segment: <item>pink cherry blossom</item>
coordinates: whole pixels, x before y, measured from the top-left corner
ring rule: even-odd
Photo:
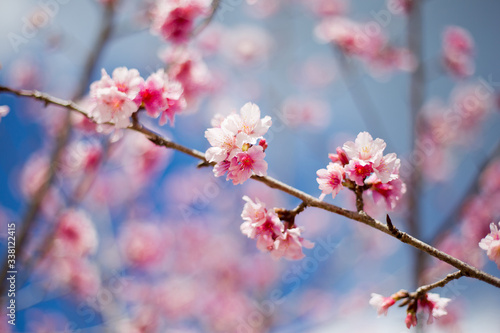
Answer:
[[[166,240],[161,230],[157,225],[150,223],[133,222],[128,224],[122,231],[120,238],[124,255],[128,262],[134,267],[143,268],[151,267],[159,263],[164,256],[167,248],[167,243],[171,240]]]
[[[50,255],[42,263],[41,268],[50,278],[50,288],[69,288],[78,296],[83,298],[88,297],[95,296],[101,285],[99,270],[96,265],[92,263],[86,258],[79,257],[75,256],[57,257]]]
[[[219,128],[210,128],[205,131],[205,136],[212,146],[212,147],[207,150],[204,157],[210,162],[221,162],[228,158],[234,157],[238,150],[240,148],[247,137],[244,133],[238,133],[225,122]]]
[[[474,51],[474,42],[469,32],[461,27],[455,26],[450,26],[445,29],[443,36],[443,42],[444,48],[450,48],[459,52],[466,54],[472,54]]]
[[[474,65],[472,59],[474,48],[473,40],[469,33],[465,29],[455,26],[447,27],[443,35],[443,44],[442,49],[443,63],[446,69],[453,75],[460,78],[472,75],[474,71]]]
[[[364,161],[375,163],[376,167],[381,160],[386,144],[383,140],[378,138],[374,140],[371,135],[367,132],[362,132],[357,135],[355,142],[350,141],[346,142],[343,146],[343,150],[344,150],[349,159],[358,159]]]
[[[229,61],[238,66],[250,66],[262,63],[270,56],[272,48],[274,42],[268,31],[256,25],[241,25],[232,28],[225,31],[224,40],[225,41],[221,46],[221,53]]]
[[[372,293],[371,296],[371,300],[370,298],[369,304],[377,310],[379,316],[383,314],[387,315],[389,307],[390,307],[395,304],[396,300],[392,297],[384,297],[380,294]]]
[[[408,15],[411,11],[413,7],[413,2],[416,0],[388,0],[387,2],[387,6],[390,12],[397,15]]]
[[[90,172],[95,171],[99,164],[102,154],[101,146],[93,142],[80,141],[76,141],[67,146],[64,152],[64,154],[61,160],[61,171],[65,174],[70,175],[74,175],[80,172]]]
[[[169,48],[161,52],[159,56],[168,66],[168,76],[175,81],[180,82],[183,88],[184,96],[190,106],[194,103],[201,94],[213,89],[213,78],[207,66],[198,51],[194,49],[186,47],[175,47],[173,48]]]
[[[382,183],[386,183],[397,178],[398,178],[399,169],[400,165],[400,161],[395,153],[391,153],[382,157],[379,162],[377,166],[374,167],[374,172]]]
[[[278,259],[282,257],[292,260],[299,260],[305,257],[302,251],[303,247],[310,249],[314,247],[314,243],[311,242],[301,237],[302,229],[297,227],[288,229],[284,232],[283,236],[277,238],[274,243],[274,249],[271,253],[272,259]]]
[[[490,225],[490,233],[486,237],[481,240],[479,244],[480,248],[486,251],[489,259],[495,262],[500,270],[500,232],[497,226],[493,222]],[[500,227],[500,221],[499,224]]]
[[[144,80],[136,69],[128,69],[125,67],[119,67],[114,70],[112,74],[112,78],[115,85],[119,91],[125,93],[130,99],[134,99],[140,91],[140,87]]]
[[[205,153],[205,157],[208,161],[217,163],[213,170],[217,177],[222,176],[227,170],[228,174],[227,179],[231,179],[234,184],[241,184],[253,175],[265,176],[267,173],[267,164],[264,160],[267,142],[262,138],[271,125],[271,118],[268,116],[260,119],[260,110],[256,104],[248,103],[241,108],[240,114],[231,114],[225,118],[218,116],[211,123],[217,127],[210,128],[205,131],[205,136],[212,146]]]
[[[155,8],[153,12],[153,21],[151,27],[151,32],[155,34],[161,35],[164,39],[176,44],[186,43],[190,37],[194,27],[194,20],[207,12],[210,2],[207,0],[158,0]]]
[[[415,58],[409,50],[405,48],[400,48],[387,44],[379,49],[375,49],[375,52],[365,59],[371,72],[375,76],[380,76],[397,70],[404,71],[412,71],[416,68],[417,62]]]
[[[332,42],[338,46],[342,51],[349,55],[359,55],[364,54],[368,43],[368,37],[363,32],[362,25],[345,18],[334,18],[332,19],[325,19],[316,27],[315,32],[316,36],[322,41],[327,42]]]
[[[112,122],[118,128],[127,128],[130,124],[130,116],[138,110],[137,105],[132,100],[128,98],[126,94],[121,92],[115,87],[114,87],[100,89],[96,94],[96,107],[91,111],[90,116],[94,118],[99,123],[103,123]]]
[[[374,170],[373,167],[373,163],[362,160],[354,160],[354,159],[349,162],[349,164],[345,166],[345,171],[349,178],[354,181],[357,185],[362,186],[364,185],[364,181],[372,174]]]
[[[327,156],[331,159],[332,163],[338,163],[342,165],[343,166],[347,165],[349,162],[349,160],[345,152],[342,148],[338,147],[337,146],[336,153],[337,154],[330,154]]]
[[[169,79],[162,68],[156,72],[150,75],[142,85],[138,96],[136,102],[143,104],[149,116],[156,118],[161,114],[160,126],[164,124],[169,120],[173,123],[175,113],[181,111],[186,107],[183,95],[183,86],[178,82]]]
[[[264,161],[265,155],[262,147],[257,145],[251,147],[246,151],[236,154],[236,156],[231,159],[231,163],[228,170],[228,179],[231,179],[235,185],[237,184],[241,184],[251,177],[253,173],[254,174],[260,176],[267,176],[267,162]]]
[[[0,106],[0,120],[4,117],[9,113],[10,109],[8,106],[4,105]]]
[[[97,238],[97,233],[93,224],[86,213],[82,211],[72,210],[68,210],[62,214],[58,220],[54,238],[53,250],[57,256],[65,255],[83,256],[95,252],[98,243]]]
[[[284,229],[284,225],[280,220],[274,211],[268,211],[263,203],[257,199],[254,203],[249,197],[245,196],[243,198],[246,202],[241,215],[244,221],[240,227],[242,233],[252,239],[257,239],[257,248],[263,251],[270,251],[274,250],[274,241],[279,237],[283,235]]]
[[[405,319],[405,323],[408,329],[409,329],[413,326],[416,327],[417,325],[417,318],[415,313],[413,312],[408,312],[406,317]]]
[[[228,160],[224,160],[219,162],[214,166],[213,172],[216,177],[220,177],[226,174],[228,171],[231,164],[232,163]]]
[[[346,14],[347,10],[348,10],[349,4],[346,0],[304,0],[303,3],[316,15],[320,17],[324,17],[337,16],[341,15]]]
[[[386,210],[391,211],[395,209],[402,198],[402,197],[406,192],[406,186],[404,182],[400,179],[395,179],[390,181],[386,183],[383,183],[373,174],[365,181],[366,183],[371,185],[371,186],[368,192],[372,195],[373,201],[377,204],[382,203]]]
[[[317,171],[317,181],[319,184],[319,188],[322,192],[322,195],[326,195],[331,193],[333,199],[338,194],[343,187],[342,183],[343,183],[345,175],[344,169],[341,165],[334,163],[329,163],[326,169],[321,169]]]
[[[151,74],[143,84],[138,97],[138,101],[142,103],[150,116],[154,117],[158,117],[161,112],[166,108],[166,99],[164,95],[165,89],[165,76],[163,70],[160,70],[155,73]]]
[[[249,222],[247,223],[261,225],[266,221],[267,217],[267,210],[262,202],[258,199],[254,202],[247,196],[242,197],[246,202],[243,209],[241,216],[243,220]],[[254,235],[247,234],[248,237],[253,238]]]
[[[433,318],[438,318],[447,314],[445,308],[452,299],[446,298],[441,298],[438,294],[432,293],[427,293],[424,297],[418,300],[418,307],[419,311],[427,313],[429,315],[427,324],[433,323]]]

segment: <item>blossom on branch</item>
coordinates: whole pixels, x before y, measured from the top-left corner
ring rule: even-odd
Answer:
[[[207,13],[210,3],[208,0],[158,0],[152,14],[153,15],[153,19],[151,27],[151,32],[157,35],[161,35],[166,40],[176,44],[182,44],[188,41],[194,29],[194,20],[200,16]]]
[[[244,221],[240,227],[242,233],[252,239],[257,239],[257,248],[262,251],[266,251],[270,252],[273,259],[278,259],[284,257],[291,260],[298,260],[304,257],[302,250],[303,247],[308,248],[312,248],[315,244],[301,237],[302,229],[294,226],[290,227],[288,223],[283,223],[276,212],[267,210],[264,203],[260,202],[257,198],[255,202],[247,196],[242,197],[246,201],[241,215]]]
[[[333,163],[329,163],[326,169],[321,169],[317,171],[317,180],[319,184],[319,189],[322,190],[322,195],[326,195],[331,193],[333,199],[338,194],[343,187],[342,182],[344,181],[345,173],[344,169],[341,165]]]
[[[417,314],[422,313],[428,313],[428,318],[427,323],[431,324],[434,318],[438,318],[447,314],[445,308],[450,301],[450,299],[441,297],[437,294],[433,293],[426,293],[421,295],[417,293],[411,294],[404,290],[402,290],[388,297],[384,297],[381,295],[374,293],[371,294],[371,298],[369,302],[377,311],[379,316],[383,314],[387,316],[388,309],[398,301],[403,300],[399,306],[399,307],[407,305],[407,315],[404,322],[409,330],[413,326],[417,326]]]
[[[311,242],[301,237],[301,233],[302,229],[297,227],[288,229],[284,232],[283,236],[277,238],[274,243],[274,248],[270,255],[275,259],[278,259],[282,257],[293,260],[298,260],[304,258],[305,256],[302,251],[303,246],[304,247],[309,249],[314,247],[314,243]]]
[[[489,259],[495,262],[500,269],[500,232],[497,226],[491,222],[490,227],[491,232],[487,236],[481,240],[479,244],[480,248],[486,251]],[[499,224],[500,227],[500,221]]]
[[[4,117],[9,113],[10,109],[7,105],[3,105],[1,106],[0,107],[0,120]]]
[[[186,104],[183,94],[183,87],[179,82],[171,80],[162,68],[156,72],[150,75],[142,85],[139,93],[136,99],[135,98],[136,103],[144,105],[148,115],[154,118],[156,118],[161,115],[160,121],[160,125],[166,124],[169,119],[173,125],[175,113],[182,111],[185,108]]]
[[[393,210],[403,195],[406,191],[406,186],[399,177],[399,170],[401,162],[397,157],[395,153],[383,154],[386,144],[383,140],[378,138],[374,140],[368,132],[360,132],[355,141],[348,141],[343,146],[336,149],[336,154],[328,154],[331,161],[326,169],[321,169],[317,171],[319,188],[322,192],[321,199],[326,195],[332,193],[333,198],[346,186],[354,190],[353,186],[361,187],[366,195],[371,194],[375,203],[384,202],[386,210]]]
[[[455,77],[462,78],[472,75],[474,72],[474,64],[472,59],[474,48],[474,42],[469,32],[462,28],[455,26],[451,26],[446,28],[443,35],[442,54],[442,58],[443,64],[446,70]]]
[[[219,177],[228,172],[227,179],[232,180],[234,184],[241,184],[254,175],[267,176],[267,164],[264,160],[267,144],[262,136],[268,131],[272,123],[271,119],[268,115],[260,119],[260,110],[257,105],[250,103],[246,103],[241,109],[239,114],[232,114],[221,120],[219,115],[212,123],[219,126],[205,130],[205,136],[212,146],[205,153],[205,157],[208,162],[215,162],[217,163],[213,170],[215,175]]]
[[[383,314],[387,316],[388,308],[395,304],[396,300],[391,296],[392,297],[384,297],[380,294],[372,293],[371,296],[371,300],[370,298],[369,304],[377,310],[379,316]]]
[[[441,298],[438,294],[432,293],[427,293],[424,297],[420,298],[418,302],[418,308],[429,315],[427,323],[430,324],[433,322],[433,318],[438,318],[443,316],[447,314],[447,312],[445,309],[446,305],[452,300],[448,298]]]

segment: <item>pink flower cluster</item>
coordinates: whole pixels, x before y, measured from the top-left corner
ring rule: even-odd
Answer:
[[[456,163],[451,163],[449,156],[457,146],[470,146],[472,142],[476,141],[482,124],[488,116],[494,104],[494,89],[482,81],[472,83],[460,84],[454,88],[447,103],[440,101],[431,101],[422,109],[421,116],[426,126],[421,126],[418,145],[425,149],[423,171],[428,178],[435,181],[443,180],[452,175]]]
[[[192,102],[202,93],[210,90],[213,79],[210,71],[197,50],[191,48],[181,47],[175,47],[166,49],[160,53],[159,57],[164,61],[167,66],[167,73],[170,78],[181,83],[186,101],[191,106]]]
[[[321,169],[317,171],[319,188],[322,192],[321,199],[329,193],[334,198],[344,186],[344,182],[348,179],[358,186],[367,186],[367,193],[371,193],[375,202],[383,200],[388,210],[393,210],[398,202],[406,191],[406,187],[399,177],[400,162],[395,153],[383,155],[386,144],[383,140],[378,138],[374,140],[370,134],[366,132],[360,132],[354,142],[350,141],[345,143],[342,148],[338,147],[336,153],[329,155],[331,161],[326,169]]]
[[[474,71],[474,65],[473,61],[474,43],[472,38],[468,31],[460,27],[455,26],[451,26],[446,28],[443,35],[442,54],[442,58],[443,64],[447,71],[455,77],[462,78],[472,75]]]
[[[491,222],[490,227],[491,232],[484,238],[480,241],[479,245],[481,249],[485,250],[487,254],[489,259],[495,262],[500,270],[500,232],[497,226]],[[500,221],[499,224],[500,227]]]
[[[413,326],[417,326],[417,313],[428,313],[428,319],[427,324],[431,324],[434,318],[438,318],[443,316],[447,314],[445,308],[452,299],[446,298],[441,298],[438,294],[432,293],[428,293],[422,298],[418,299],[418,303],[414,303],[414,307],[413,307],[407,311],[407,315],[405,319],[405,323],[408,329]]]
[[[158,0],[152,14],[153,18],[151,29],[152,33],[160,35],[165,39],[175,44],[180,44],[185,43],[189,40],[194,28],[194,20],[200,16],[207,13],[210,3],[208,0]]]
[[[256,199],[256,202],[252,201],[249,197],[245,196],[243,198],[246,202],[241,215],[244,221],[240,228],[243,234],[252,239],[257,239],[257,248],[262,251],[269,251],[274,259],[278,259],[282,257],[293,260],[297,260],[301,259],[305,256],[302,251],[302,247],[311,248],[315,245],[309,241],[302,238],[301,235],[302,229],[298,227],[285,225],[274,211],[266,209],[265,204]]]
[[[383,314],[387,315],[388,310],[391,306],[395,304],[397,300],[392,296],[388,297],[384,297],[381,295],[376,293],[372,293],[371,296],[369,303],[372,307],[376,309],[379,316]]]
[[[417,313],[423,312],[429,315],[427,323],[430,324],[433,322],[433,318],[438,318],[447,314],[445,308],[451,299],[445,298],[441,298],[438,294],[432,293],[428,293],[416,300],[413,299],[406,303],[408,304],[407,314],[405,321],[407,328],[417,325]],[[388,309],[398,301],[409,297],[409,294],[405,291],[400,291],[388,297],[384,297],[381,295],[374,293],[371,294],[371,298],[369,302],[370,305],[377,310],[379,316],[383,314],[387,316]]]
[[[267,172],[267,164],[264,160],[267,144],[263,137],[272,124],[271,118],[267,116],[260,118],[260,110],[257,105],[250,103],[246,103],[241,109],[239,114],[232,114],[222,119],[216,116],[212,122],[215,127],[209,129],[205,132],[205,136],[212,146],[206,151],[205,157],[209,163],[215,162],[216,164],[213,170],[215,176],[219,177],[227,173],[227,180],[232,180],[234,184],[242,184],[254,174],[260,176],[266,176]]]
[[[349,56],[354,56],[365,62],[374,73],[385,72],[396,70],[411,71],[416,67],[416,62],[413,56],[406,48],[398,48],[390,44],[387,37],[383,33],[381,28],[375,30],[368,24],[363,24],[341,17],[335,17],[323,20],[317,27],[315,31],[317,37],[324,42],[330,42],[336,45],[345,54]]]
[[[102,76],[100,80],[91,84],[90,89],[90,95],[92,102],[90,109],[89,115],[99,123],[103,123],[112,122],[118,128],[127,128],[130,124],[130,118],[132,114],[138,111],[141,106],[144,107],[148,115],[155,118],[161,115],[160,124],[163,125],[169,120],[173,123],[175,114],[181,111],[185,108],[185,100],[183,94],[183,87],[179,82],[169,79],[162,69],[152,74],[145,81],[136,69],[128,69],[124,67],[114,69],[111,78],[103,68],[102,72]]]
[[[54,240],[41,266],[44,271],[51,277],[52,286],[61,286],[68,287],[73,290],[79,295],[83,297],[96,293],[100,285],[99,273],[95,265],[87,258],[92,254],[96,252],[98,244],[97,233],[93,224],[89,217],[85,212],[80,210],[68,209],[61,214],[58,218],[54,236]]]

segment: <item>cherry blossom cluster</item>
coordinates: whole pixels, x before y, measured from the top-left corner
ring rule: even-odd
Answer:
[[[63,286],[70,288],[79,295],[83,297],[91,295],[96,293],[101,283],[97,267],[88,257],[96,252],[98,244],[97,232],[88,214],[84,210],[67,209],[57,218],[54,239],[40,268],[51,277],[52,287]]]
[[[277,259],[282,257],[293,260],[297,260],[301,259],[305,256],[302,251],[303,247],[310,249],[315,245],[309,241],[301,237],[302,228],[297,227],[289,221],[282,222],[275,210],[267,210],[265,204],[256,199],[255,203],[247,196],[242,197],[246,202],[241,215],[244,221],[240,228],[242,233],[248,237],[257,240],[257,248],[262,251],[270,252],[272,258]]]
[[[437,242],[437,247],[443,251],[478,268],[483,267],[487,261],[484,255],[483,249],[490,259],[494,261],[498,264],[500,261],[495,253],[498,242],[498,236],[494,231],[497,227],[490,221],[495,221],[500,215],[500,208],[498,204],[500,201],[500,160],[498,158],[489,163],[480,176],[476,193],[468,197],[464,202],[461,209],[461,220],[454,232],[448,232]],[[450,267],[448,264],[435,260],[433,264],[424,272],[424,276],[430,279],[436,276],[450,273]],[[478,247],[478,243],[483,244]]]
[[[202,15],[207,14],[211,1],[209,0],[158,0],[152,14],[153,18],[152,19],[151,32],[160,36],[174,44],[182,44],[187,42],[191,36],[194,28],[194,21]]]
[[[462,28],[457,26],[451,26],[446,28],[443,34],[442,51],[442,60],[444,66],[449,73],[458,78],[468,77],[474,73],[474,64],[473,60],[474,44],[473,40],[469,32]]]
[[[371,294],[371,298],[369,304],[377,310],[379,316],[383,314],[387,316],[388,309],[398,301],[403,300],[400,305],[401,306],[408,305],[407,310],[407,315],[405,319],[405,323],[408,329],[417,325],[417,313],[424,313],[428,314],[427,324],[431,324],[434,318],[438,318],[448,314],[445,308],[450,301],[450,298],[443,298],[434,293],[427,293],[422,296],[413,297],[407,291],[402,290],[388,297],[384,297],[381,295],[374,293]]]
[[[354,142],[350,141],[346,142],[342,148],[338,147],[335,154],[329,154],[331,161],[326,169],[321,169],[317,171],[319,188],[322,192],[321,197],[322,200],[326,195],[331,194],[333,199],[345,185],[352,189],[354,186],[361,187],[367,195],[370,193],[376,203],[380,202],[385,204],[387,210],[393,210],[398,202],[406,191],[406,187],[399,176],[400,161],[397,157],[395,153],[383,154],[386,144],[383,140],[378,138],[374,140],[368,132],[360,132]]]
[[[332,43],[338,47],[343,53],[349,56],[354,56],[366,63],[371,70],[376,73],[397,70],[410,71],[414,69],[416,65],[416,61],[409,51],[404,48],[399,48],[391,45],[381,29],[377,29],[375,33],[368,24],[359,23],[343,17],[336,17],[323,20],[317,27],[315,31],[317,37],[322,41]]]
[[[451,176],[456,163],[451,162],[450,155],[457,146],[470,146],[478,136],[482,123],[486,120],[492,109],[494,102],[494,95],[493,88],[483,81],[459,84],[452,91],[448,101],[432,100],[425,105],[420,114],[425,126],[421,126],[418,145],[424,150],[424,158],[423,171],[428,178],[434,181],[442,181]]]
[[[103,68],[101,79],[91,84],[90,89],[91,104],[89,108],[89,115],[99,123],[106,123],[111,122],[118,128],[127,128],[130,124],[130,117],[142,107],[145,108],[147,114],[154,118],[160,117],[160,124],[163,125],[169,121],[173,124],[175,114],[183,110],[186,106],[186,102],[183,93],[183,88],[180,83],[172,79],[161,69],[150,75],[145,81],[136,69],[128,69],[124,67],[119,67],[114,70],[111,78]]]
[[[272,124],[271,117],[267,116],[260,118],[260,110],[257,105],[250,103],[246,103],[241,109],[239,114],[234,113],[226,117],[216,116],[212,121],[213,127],[205,131],[205,136],[212,147],[206,150],[205,157],[209,163],[215,162],[216,164],[213,170],[216,177],[220,177],[227,173],[227,180],[232,180],[234,184],[242,184],[254,174],[260,176],[266,176],[268,164],[264,161],[267,144],[263,136],[268,130]]]
[[[486,251],[488,258],[496,263],[500,270],[500,232],[498,227],[494,223],[490,223],[490,233],[486,237],[481,240],[479,244],[480,248]],[[500,227],[500,221],[499,224]]]

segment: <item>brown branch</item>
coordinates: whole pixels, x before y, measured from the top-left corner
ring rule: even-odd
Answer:
[[[355,192],[356,198],[356,209],[358,213],[363,213],[364,211],[363,192],[364,190],[362,186],[360,186],[356,185],[354,192]]]
[[[434,283],[419,287],[415,292],[410,295],[413,297],[418,298],[422,296],[431,290],[438,287],[442,287],[453,280],[461,278],[461,277],[467,275],[461,271],[456,271],[456,272],[449,274],[444,278]]]
[[[251,178],[297,198],[303,201],[303,205],[319,208],[345,217],[352,220],[357,221],[387,234],[446,263],[462,271],[463,275],[480,280],[496,287],[500,289],[500,278],[490,275],[446,253],[441,251],[406,233],[399,231],[395,233],[394,226],[390,227],[371,217],[366,214],[348,210],[323,201],[280,181],[268,176],[259,176],[253,175]],[[171,141],[146,128],[139,124],[130,125],[129,129],[142,133],[150,140],[157,145],[177,150],[200,160],[205,163],[209,164],[203,153],[197,150],[186,147]],[[13,89],[6,89],[0,86],[0,91],[7,91],[12,93]],[[56,99],[48,97],[47,101],[52,101]],[[67,108],[79,110],[77,106]],[[69,105],[75,105],[70,102]],[[55,105],[65,106],[60,104]]]

